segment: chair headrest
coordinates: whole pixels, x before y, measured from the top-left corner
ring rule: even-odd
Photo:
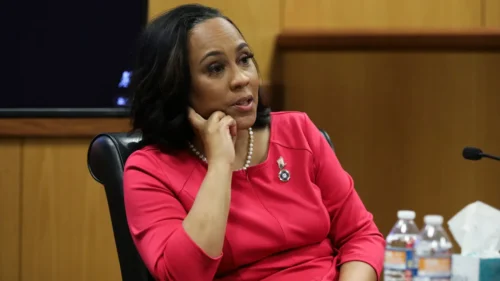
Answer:
[[[333,142],[332,142],[330,137],[327,132],[323,129],[319,129],[320,131],[323,135],[332,149],[335,150],[334,147]]]
[[[139,131],[134,133],[105,133],[97,135],[91,142],[88,151],[87,160],[89,172],[96,181],[104,185],[108,184],[111,179],[116,178],[116,173],[123,172],[124,165],[128,157],[139,147],[139,143],[142,139],[142,135]],[[113,171],[118,167],[122,171]]]

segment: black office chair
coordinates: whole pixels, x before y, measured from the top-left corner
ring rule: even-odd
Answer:
[[[138,148],[138,144],[141,139],[141,133],[136,133],[131,135],[126,133],[104,133],[98,135],[92,140],[88,151],[87,162],[90,173],[95,180],[104,186],[108,204],[119,261],[122,279],[124,281],[155,281],[145,266],[136,249],[129,230],[126,217],[123,194],[123,171],[125,162],[132,152]],[[321,132],[333,149],[332,141],[326,131],[320,129]]]

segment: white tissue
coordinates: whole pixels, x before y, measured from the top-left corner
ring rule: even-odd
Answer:
[[[468,205],[459,212],[452,218],[448,222],[449,229],[461,248],[461,254],[467,256],[475,256],[481,258],[488,258],[499,257],[500,243],[500,210],[494,208],[482,202],[478,201]]]

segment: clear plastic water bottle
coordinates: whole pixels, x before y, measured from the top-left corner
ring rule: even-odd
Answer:
[[[418,268],[418,273],[414,281],[451,281],[451,270],[452,244],[450,239],[444,228],[442,227],[443,217],[439,215],[428,215],[424,217],[425,226],[419,235],[415,244],[415,258]]]
[[[386,248],[384,266],[384,281],[412,281],[416,273],[417,269],[414,263],[414,244],[420,231],[414,221],[416,215],[414,211],[408,210],[401,210],[397,212],[398,220],[387,237],[386,240]]]

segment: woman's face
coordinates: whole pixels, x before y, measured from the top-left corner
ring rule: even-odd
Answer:
[[[253,53],[236,28],[229,22],[222,18],[213,18],[196,25],[190,32],[189,41],[189,63],[192,81],[191,90],[191,102],[193,109],[206,119],[215,111],[221,111],[231,116],[236,120],[238,129],[247,129],[255,123],[258,99],[259,79],[256,67],[252,59]]]

